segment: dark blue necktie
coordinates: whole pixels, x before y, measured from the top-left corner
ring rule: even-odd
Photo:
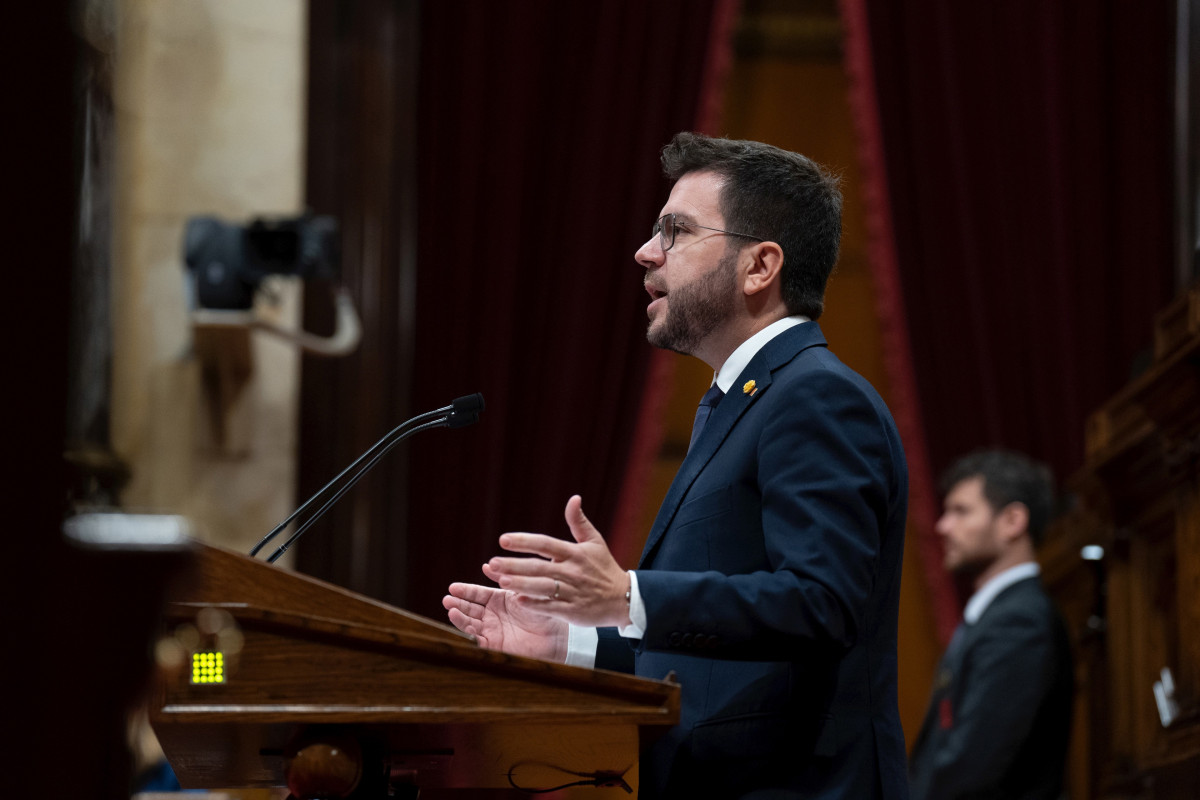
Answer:
[[[710,415],[720,401],[724,394],[714,382],[702,398],[696,412],[695,419],[688,450],[690,451],[699,437]]]

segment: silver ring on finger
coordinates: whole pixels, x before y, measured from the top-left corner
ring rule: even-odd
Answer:
[[[553,599],[559,599],[559,580],[555,578],[554,584],[554,588]]]

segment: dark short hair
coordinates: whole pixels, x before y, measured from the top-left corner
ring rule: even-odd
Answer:
[[[1040,545],[1054,510],[1054,478],[1049,468],[1019,453],[1003,450],[979,450],[959,459],[942,475],[940,487],[944,497],[958,484],[975,477],[982,478],[982,494],[995,512],[1015,502],[1025,504],[1029,514],[1028,530],[1035,546]]]
[[[778,243],[784,254],[782,274],[782,296],[790,315],[802,314],[815,320],[823,313],[825,288],[837,259],[841,235],[842,197],[838,178],[803,155],[758,142],[715,138],[685,131],[676,135],[661,153],[664,172],[673,183],[691,172],[711,171],[725,178],[719,202],[726,228]]]

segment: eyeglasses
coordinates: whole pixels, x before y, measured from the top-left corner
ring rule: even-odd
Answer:
[[[665,214],[655,222],[652,231],[652,237],[656,235],[660,238],[660,245],[663,252],[670,250],[674,245],[676,232],[679,227],[690,228],[698,228],[728,235],[743,237],[759,242],[766,241],[761,238],[747,234],[724,230],[696,224],[691,222],[676,222],[676,214]]]

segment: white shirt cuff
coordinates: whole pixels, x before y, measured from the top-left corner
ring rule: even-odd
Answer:
[[[631,570],[627,572],[630,577],[630,606],[629,613],[631,624],[618,630],[619,635],[625,638],[636,639],[643,638],[647,622],[646,609],[639,590],[637,577],[635,571]]]
[[[568,665],[589,668],[594,668],[598,643],[598,633],[594,627],[581,627],[569,623],[567,654],[564,662]]]
[[[598,633],[594,627],[583,627],[569,624],[567,652],[565,661],[566,665],[594,668],[598,644]],[[630,570],[630,625],[618,629],[619,635],[626,638],[639,639],[643,637],[647,622],[645,606],[640,594],[635,570]]]

